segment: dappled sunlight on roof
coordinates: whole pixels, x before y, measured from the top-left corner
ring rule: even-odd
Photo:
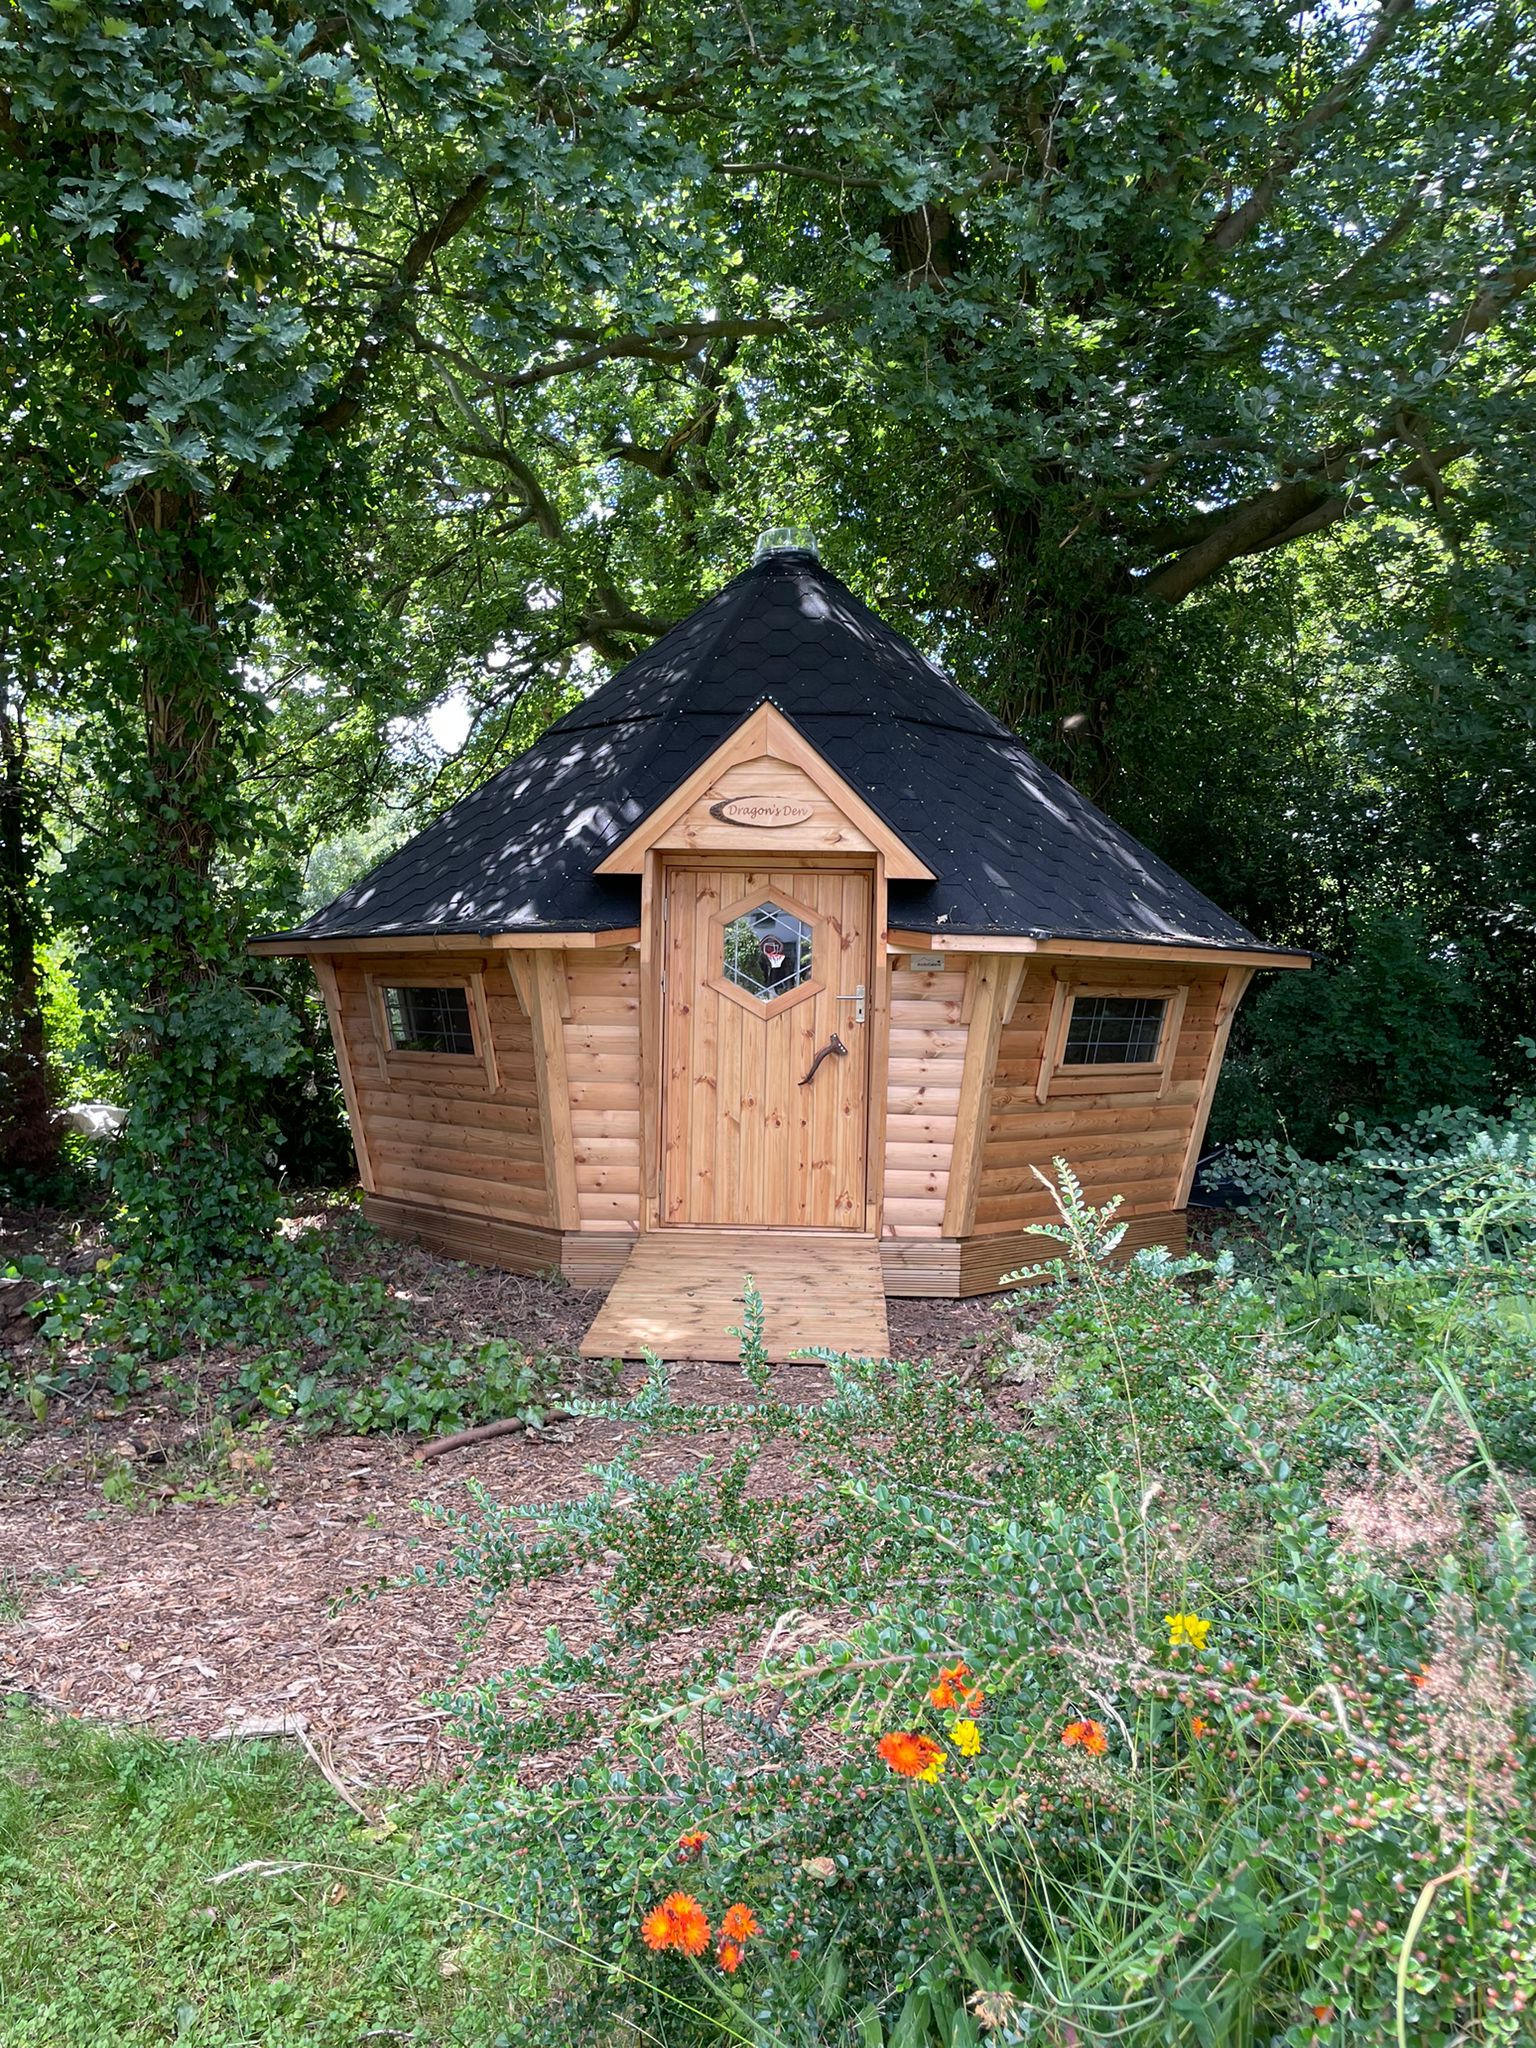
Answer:
[[[891,922],[920,931],[1178,942],[1251,949],[1255,939],[1030,753],[1017,738],[808,553],[775,553],[746,570],[555,724],[537,743],[300,927],[306,939],[530,929],[602,930],[637,922],[639,881],[592,870],[762,703],[771,702],[933,872],[935,881],[890,883]]]

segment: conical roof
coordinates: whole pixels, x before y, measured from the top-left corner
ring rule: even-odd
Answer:
[[[771,702],[933,872],[935,881],[890,883],[891,925],[930,933],[1053,937],[1253,949],[1261,943],[1027,751],[1021,742],[806,551],[764,555],[548,730],[538,742],[289,935],[308,939],[616,929],[638,922],[638,881],[592,870],[760,704]]]

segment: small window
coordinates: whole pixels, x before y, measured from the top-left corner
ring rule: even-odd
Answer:
[[[1150,1065],[1158,1060],[1166,1003],[1162,999],[1080,995],[1074,1001],[1061,1063],[1064,1067]]]
[[[807,983],[812,973],[812,928],[769,900],[726,924],[723,931],[723,970],[727,981],[767,1004]]]
[[[399,1052],[474,1056],[476,1049],[467,989],[455,986],[387,986],[383,991],[392,1049]]]

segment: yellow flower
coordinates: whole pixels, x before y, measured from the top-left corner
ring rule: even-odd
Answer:
[[[1198,1650],[1203,1650],[1212,1624],[1210,1620],[1193,1614],[1183,1612],[1165,1615],[1164,1619],[1169,1631],[1170,1648],[1188,1645]]]
[[[978,1754],[981,1747],[981,1731],[973,1719],[965,1717],[955,1721],[948,1731],[951,1742],[962,1757],[970,1758]]]
[[[943,1752],[939,1751],[917,1775],[921,1781],[935,1783],[945,1768],[947,1760]]]

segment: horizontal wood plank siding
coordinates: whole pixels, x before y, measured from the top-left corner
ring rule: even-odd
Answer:
[[[1002,1234],[972,1235],[959,1243],[959,1294],[967,1296],[999,1290],[1006,1274],[1056,1257],[1059,1248],[1050,1240],[1025,1231]],[[1120,1214],[1127,1222],[1126,1234],[1115,1257],[1119,1264],[1141,1249],[1161,1244],[1178,1254],[1187,1247],[1187,1221],[1185,1211],[1165,1209],[1127,1216],[1129,1202]]]
[[[373,1196],[420,1214],[439,1209],[454,1211],[456,1242],[460,1243],[467,1218],[503,1226],[549,1226],[553,1220],[539,1126],[532,1034],[501,955],[489,952],[455,956],[452,968],[481,974],[498,1084],[493,1090],[483,1068],[456,1067],[437,1080],[419,1057],[408,1075],[390,1069],[366,978],[410,986],[423,972],[420,954],[334,957],[337,1011],[351,1071],[357,1118],[373,1172]],[[446,963],[435,960],[432,971],[439,974]]]
[[[960,1278],[961,1242],[953,1239],[899,1238],[887,1235],[881,1238],[880,1249],[885,1289],[888,1296],[912,1298],[954,1298],[961,1293]]]
[[[885,1289],[888,1296],[926,1298],[972,1296],[1000,1290],[1006,1274],[1053,1257],[1056,1249],[1049,1240],[1021,1231],[1005,1234],[924,1240],[883,1239],[880,1246]],[[1179,1253],[1186,1247],[1186,1213],[1181,1209],[1130,1217],[1117,1259],[1123,1259],[1150,1245],[1162,1244]]]
[[[641,1195],[640,972],[636,949],[604,949],[565,956],[568,1009],[564,1030],[571,1141],[574,1152],[580,1231],[598,1233],[639,1232]]]
[[[961,964],[945,972],[915,972],[899,966],[891,974],[882,1233],[886,1239],[938,1240],[941,1236],[967,1040],[967,1024],[962,1021],[967,974]]]
[[[1056,1211],[1035,1169],[1054,1179],[1052,1160],[1062,1156],[1078,1175],[1090,1202],[1101,1203],[1120,1193],[1124,1219],[1163,1219],[1178,1208],[1181,1171],[1202,1098],[1202,1088],[1214,1048],[1223,972],[1189,967],[1177,972],[1188,988],[1166,1091],[1161,1100],[1145,1100],[1147,1082],[1107,1073],[1098,1088],[1040,1102],[1036,1096],[1054,994],[1054,975],[1033,971],[999,1043],[973,1223],[967,1241],[1016,1236],[1023,1224],[1048,1221]],[[1153,964],[1094,964],[1095,987],[1108,975],[1131,996],[1145,986],[1167,987],[1169,971]],[[962,1258],[961,1292],[977,1291],[966,1283],[991,1262],[978,1251]],[[1029,1257],[1039,1257],[1043,1240],[1032,1239]]]
[[[458,1211],[435,1201],[403,1201],[381,1196],[367,1196],[363,1205],[364,1216],[384,1234],[458,1260],[525,1273],[549,1272],[562,1264],[562,1234],[551,1227],[521,1224]]]

